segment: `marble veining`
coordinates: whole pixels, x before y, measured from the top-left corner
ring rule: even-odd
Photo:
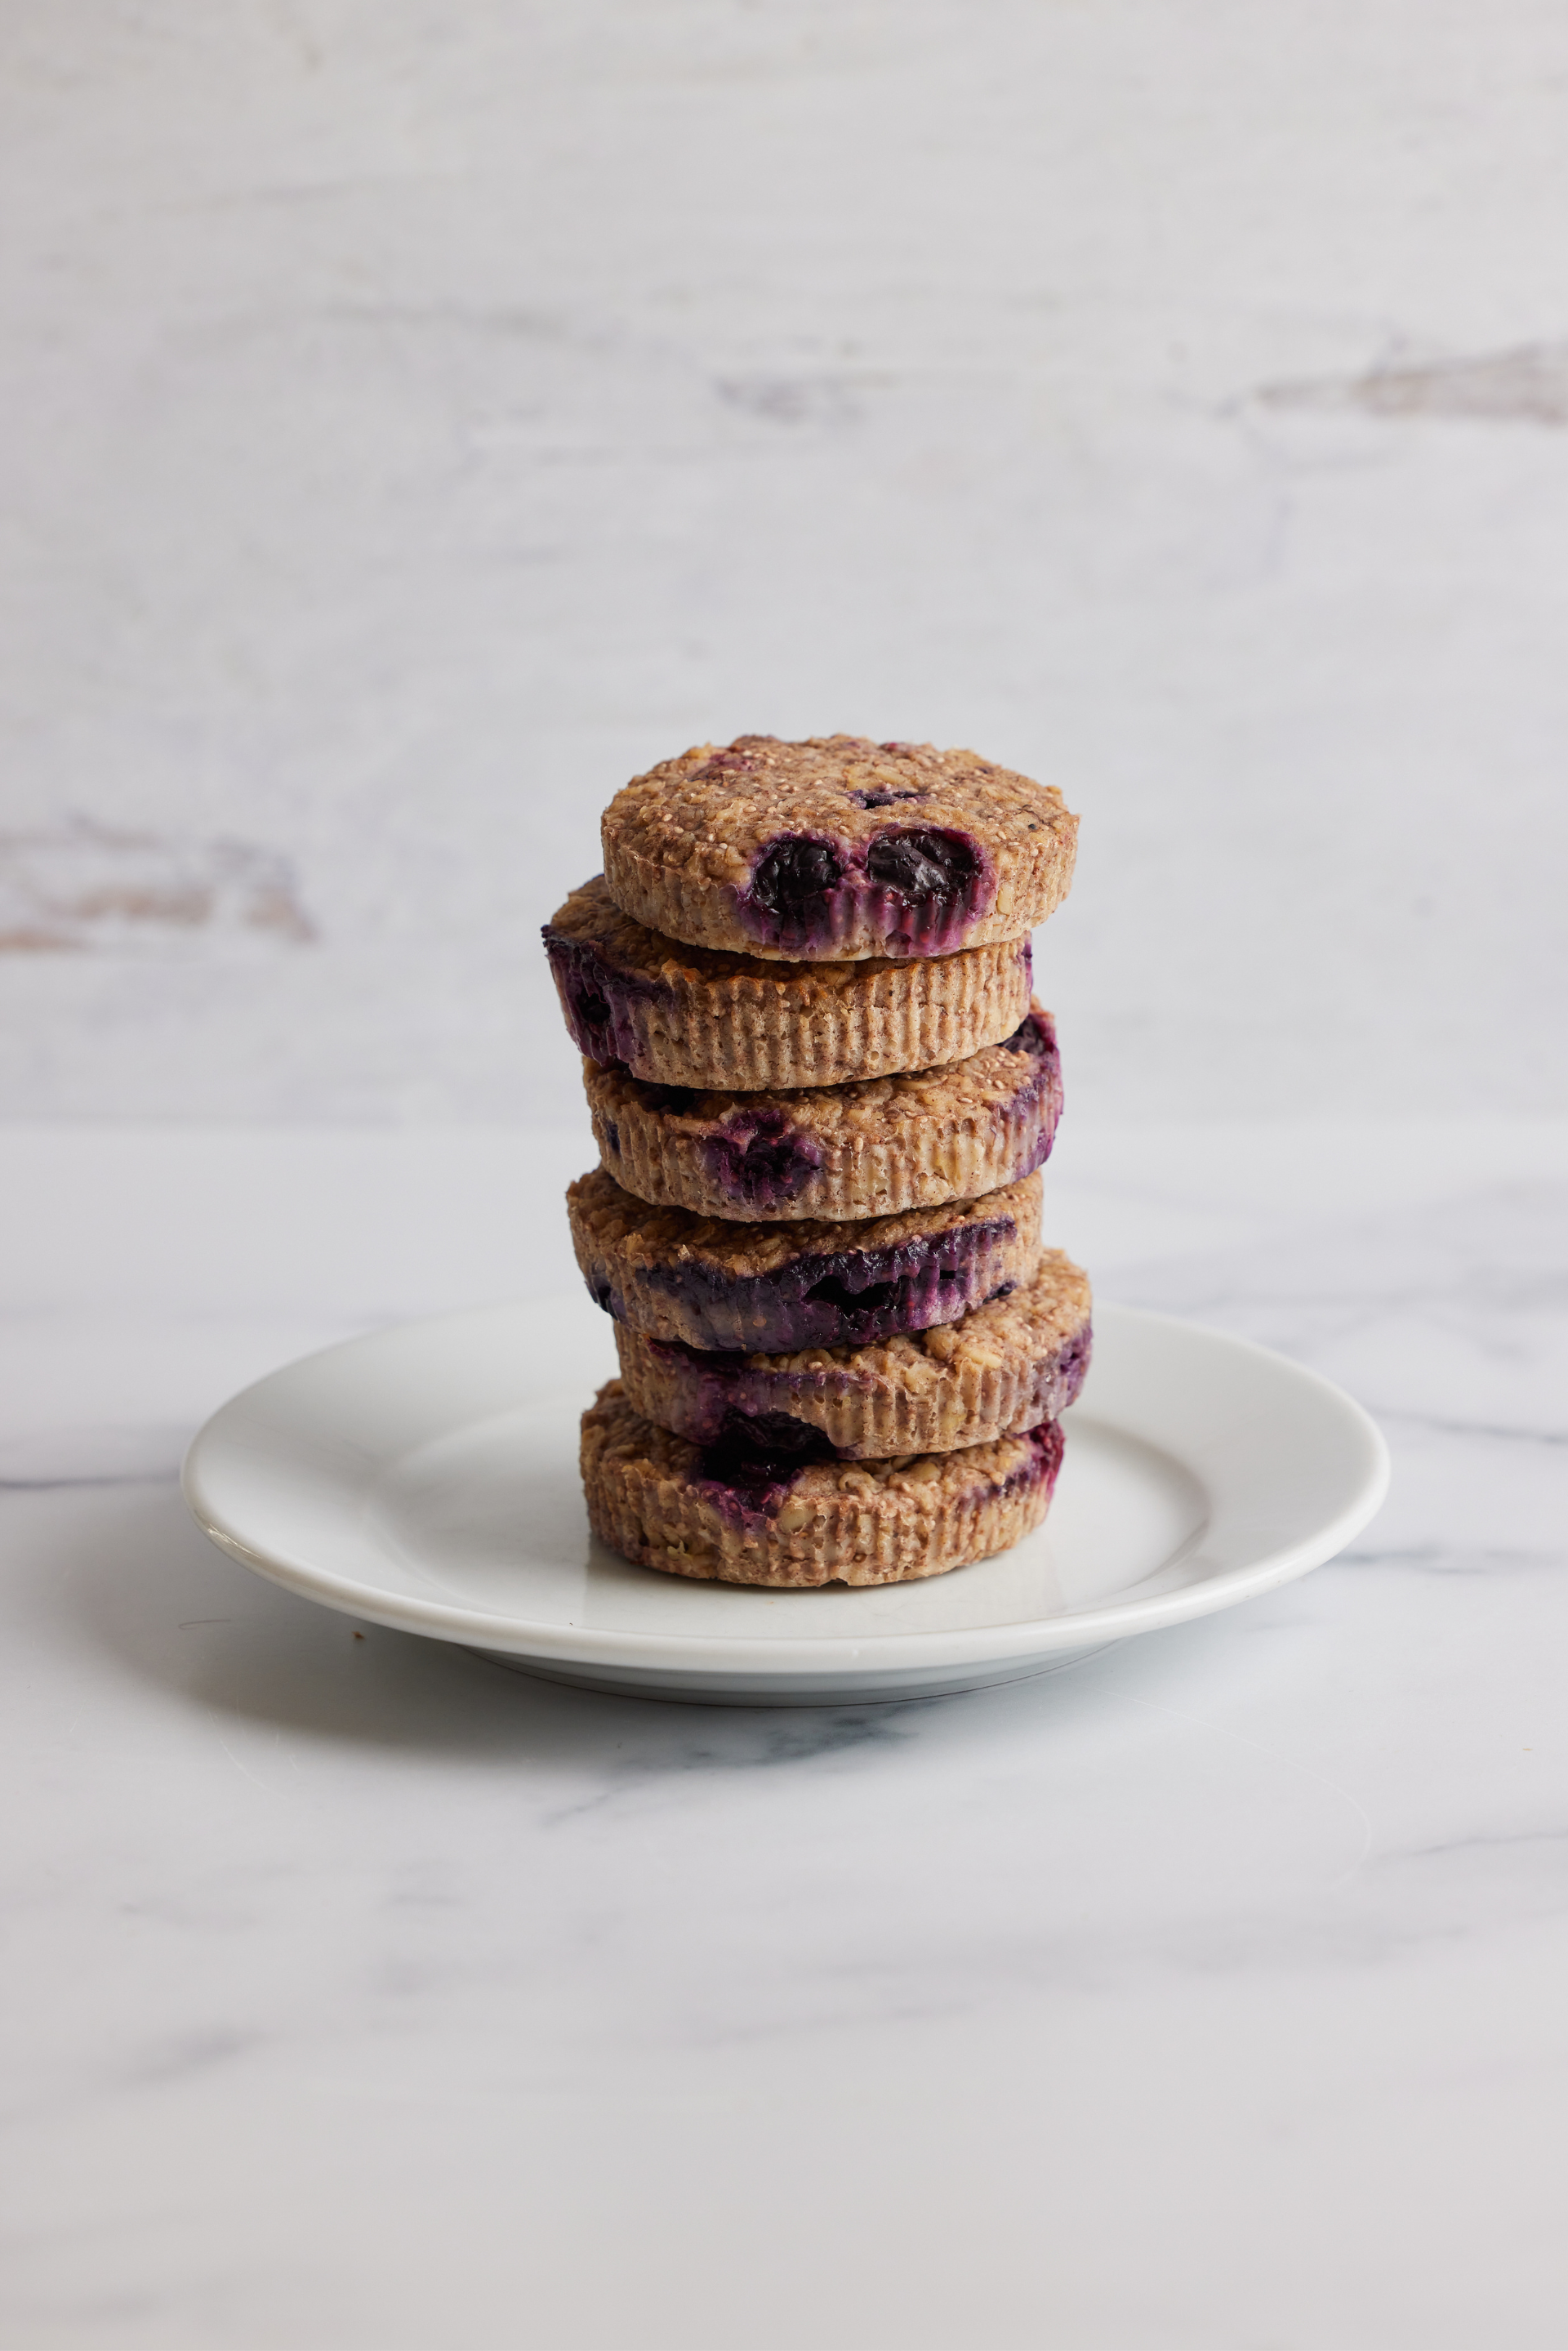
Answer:
[[[275,943],[306,945],[317,936],[289,859],[248,841],[230,840],[176,840],[77,820],[50,831],[0,834],[0,955],[89,953],[119,956],[186,951],[206,935],[262,935]]]
[[[1506,421],[1549,426],[1568,424],[1568,344],[1527,345],[1494,353],[1437,359],[1384,359],[1361,374],[1340,380],[1310,381],[1265,386],[1258,396],[1265,405],[1284,409],[1361,409],[1375,416],[1391,419],[1428,417]]]

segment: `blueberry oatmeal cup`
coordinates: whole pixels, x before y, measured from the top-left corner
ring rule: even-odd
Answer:
[[[807,1218],[857,1219],[973,1197],[1010,1184],[1041,1165],[1049,1154],[1063,1102],[1060,1066],[1052,1018],[1036,1005],[1011,1036],[959,1063],[830,1088],[740,1094],[646,1085],[619,1071],[585,1062],[585,1085],[602,1162],[618,1183],[649,1203],[742,1220]]]
[[[740,1427],[815,1429],[841,1460],[947,1451],[992,1441],[1055,1420],[1075,1399],[1088,1367],[1092,1342],[1090,1283],[1081,1270],[1058,1251],[1043,1252],[1031,1277],[955,1322],[857,1347],[810,1348],[784,1353],[707,1352],[617,1325],[616,1337],[626,1398],[643,1417],[703,1446]]]
[[[695,946],[791,960],[924,957],[1016,940],[1045,919],[1065,895],[1072,877],[1077,821],[1057,790],[965,751],[842,735],[797,742],[749,734],[722,748],[701,745],[635,778],[614,798],[602,820],[605,882],[617,904],[646,928]]]
[[[1032,947],[1027,936],[906,962],[874,956],[846,963],[787,962],[679,943],[623,914],[600,876],[570,894],[543,934],[568,1031],[582,1054],[602,1066],[618,1064],[645,1081],[689,1088],[746,1091],[827,1086],[959,1061],[1012,1033],[1029,1009]]]
[[[854,1586],[888,1584],[940,1574],[1011,1547],[1045,1518],[1063,1454],[1062,1432],[1055,1423],[961,1450],[852,1464],[833,1459],[815,1431],[744,1425],[701,1447],[649,1422],[632,1409],[619,1381],[613,1381],[583,1417],[580,1461],[590,1525],[600,1540],[637,1564],[691,1579],[800,1590],[836,1582]]]
[[[772,1224],[745,1224],[650,1207],[597,1169],[570,1186],[566,1203],[577,1261],[595,1301],[631,1330],[701,1350],[784,1352],[810,1347],[859,1346],[949,1323],[1027,1280],[1040,1251],[1041,1178],[1034,1175],[978,1199],[861,1221],[800,1220]]]

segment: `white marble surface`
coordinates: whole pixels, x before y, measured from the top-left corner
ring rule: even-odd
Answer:
[[[25,2351],[793,2351],[807,2342],[911,2351],[1556,2351],[1568,2331],[1560,2189],[1568,2155],[1568,1724],[1564,1717],[1568,1131],[1563,1127],[1113,1129],[1078,1119],[1048,1171],[1051,1226],[1114,1294],[1249,1332],[1343,1379],[1381,1416],[1397,1459],[1390,1503],[1349,1556],[1275,1596],[1007,1690],[905,1708],[755,1716],[614,1700],[528,1682],[417,1639],[355,1626],[251,1578],[207,1547],[183,1517],[171,1473],[184,1432],[233,1385],[304,1346],[377,1320],[566,1280],[558,1187],[583,1159],[582,1134],[13,1133],[3,1136],[0,1729],[5,1760],[3,2342]]]
[[[0,1106],[9,1117],[420,1121],[571,1114],[535,926],[595,864],[597,810],[635,768],[704,737],[835,727],[967,743],[1060,780],[1086,818],[1079,890],[1041,946],[1080,1102],[1105,1116],[1441,1114],[1455,1090],[1491,1113],[1568,1114],[1561,1000],[1568,566],[1568,16],[1550,0],[53,0],[0,21]]]

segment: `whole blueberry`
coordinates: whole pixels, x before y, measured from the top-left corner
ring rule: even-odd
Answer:
[[[867,874],[883,886],[897,890],[907,899],[917,902],[935,899],[956,900],[972,886],[981,868],[976,846],[964,833],[931,828],[889,831],[879,835],[870,843],[865,860]]]
[[[752,899],[793,928],[808,931],[826,911],[826,893],[840,882],[844,870],[842,859],[831,843],[806,836],[782,836],[768,846],[753,871],[751,883]]]

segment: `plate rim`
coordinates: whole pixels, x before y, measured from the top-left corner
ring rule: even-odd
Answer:
[[[715,1678],[726,1673],[775,1679],[804,1674],[846,1680],[927,1667],[963,1667],[1088,1647],[1211,1614],[1276,1588],[1334,1557],[1373,1517],[1387,1493],[1391,1468],[1386,1441],[1368,1411],[1325,1375],[1252,1340],[1155,1310],[1096,1303],[1096,1321],[1153,1325],[1260,1359],[1316,1394],[1359,1437],[1365,1455],[1358,1486],[1330,1520],[1253,1562],[1142,1600],[1104,1602],[1088,1610],[980,1626],[919,1629],[853,1637],[662,1633],[545,1623],[410,1595],[395,1594],[254,1541],[226,1520],[205,1489],[204,1466],[244,1407],[270,1387],[334,1356],[424,1329],[558,1307],[564,1301],[509,1301],[393,1322],[294,1359],[234,1394],[204,1422],[188,1447],[181,1470],[181,1492],[196,1522],[217,1548],[264,1578],[327,1607],[396,1629],[476,1647],[586,1667],[667,1669]]]

